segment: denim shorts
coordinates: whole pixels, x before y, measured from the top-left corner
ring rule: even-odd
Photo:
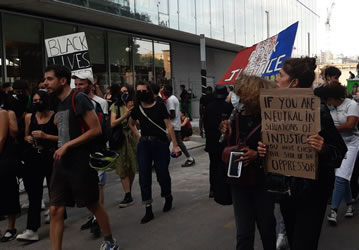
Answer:
[[[98,171],[98,175],[99,183],[97,183],[101,186],[105,186],[107,177],[106,171]]]

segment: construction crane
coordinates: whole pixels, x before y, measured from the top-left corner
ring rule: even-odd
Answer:
[[[333,9],[335,5],[335,2],[333,1],[329,9],[327,9],[327,17],[325,22],[326,28],[329,32],[330,30],[330,22]]]
[[[331,28],[331,20],[332,12],[334,8],[335,4],[335,1],[333,1],[330,7],[330,8],[327,9],[327,16],[325,22],[326,37],[326,41],[327,47],[325,51],[325,62],[323,63],[328,63],[329,59],[330,52],[331,46],[330,47],[331,41],[331,36],[330,38]]]

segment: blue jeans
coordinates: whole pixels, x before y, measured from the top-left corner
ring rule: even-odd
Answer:
[[[139,184],[140,184],[142,200],[143,204],[152,204],[152,166],[154,166],[159,184],[161,188],[161,197],[167,197],[171,196],[171,179],[168,168],[170,162],[170,158],[169,143],[157,140],[146,140],[141,138],[138,144],[137,149],[137,157],[139,169]]]
[[[254,250],[255,226],[256,223],[261,237],[264,250],[276,250],[276,223],[274,213],[274,203],[269,193],[262,187],[256,187],[252,188],[242,187],[236,185],[232,185],[232,197],[237,233],[236,231],[237,241],[236,250]]]
[[[343,178],[336,176],[335,179],[335,184],[332,198],[331,207],[333,209],[338,209],[339,206],[343,198],[348,205],[352,203],[352,196],[351,192],[350,181],[347,180]]]

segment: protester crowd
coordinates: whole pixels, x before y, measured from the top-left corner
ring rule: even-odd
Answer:
[[[71,73],[65,66],[51,65],[46,68],[43,79],[36,90],[31,91],[26,81],[19,80],[4,84],[0,94],[0,194],[7,202],[0,203],[0,216],[5,216],[9,225],[2,235],[1,243],[13,240],[32,241],[41,240],[37,232],[41,225],[41,215],[44,178],[47,184],[50,203],[49,214],[51,249],[61,249],[66,215],[66,206],[87,207],[90,213],[88,220],[81,226],[81,230],[89,229],[95,237],[105,236],[101,249],[119,249],[116,239],[112,235],[109,218],[104,207],[104,192],[107,170],[114,170],[121,180],[124,196],[118,207],[125,208],[133,205],[132,187],[137,173],[145,215],[138,221],[143,225],[154,219],[152,208],[152,168],[155,172],[164,199],[163,212],[171,211],[174,201],[169,166],[171,157],[180,157],[183,153],[186,159],[181,167],[192,167],[196,162],[182,141],[187,141],[192,134],[190,94],[182,85],[180,99],[175,96],[171,85],[161,86],[140,81],[135,87],[125,84],[112,84],[103,95],[97,83],[97,78],[90,72]],[[315,88],[314,92],[321,100],[320,114],[321,122],[321,131],[309,137],[307,142],[318,155],[318,178],[314,180],[277,175],[275,180],[265,172],[263,160],[267,153],[266,145],[261,142],[261,112],[259,98],[262,89],[274,88],[311,88],[315,79],[316,59],[307,57],[289,59],[284,62],[275,82],[257,77],[242,74],[231,87],[216,86],[214,91],[208,86],[200,101],[200,135],[206,138],[205,150],[209,156],[209,197],[223,205],[233,205],[236,228],[237,249],[249,250],[254,248],[255,226],[256,224],[265,250],[283,249],[289,245],[290,249],[317,249],[326,209],[329,201],[330,211],[326,218],[331,225],[337,225],[337,216],[342,200],[346,203],[345,217],[353,217],[359,188],[358,182],[359,172],[358,162],[359,136],[358,124],[359,114],[359,95],[357,85],[350,92],[339,82],[340,70],[332,66],[326,67],[322,72],[323,83]],[[16,217],[21,211],[19,199],[19,183],[22,178],[29,201],[29,205],[25,230],[19,234],[16,228]],[[241,152],[242,173],[239,179],[227,175],[228,161],[225,154],[229,146]],[[268,192],[268,182],[277,181],[285,185],[278,193]],[[282,217],[276,219],[274,213],[275,202],[279,204]],[[69,88],[72,80],[75,84],[75,89]],[[280,227],[278,236],[275,229],[278,223]]]

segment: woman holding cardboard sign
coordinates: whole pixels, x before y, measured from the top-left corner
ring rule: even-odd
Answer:
[[[317,180],[312,180],[301,178],[281,176],[288,181],[289,185],[290,191],[286,196],[282,196],[280,203],[281,210],[285,224],[290,247],[291,250],[312,250],[317,249],[323,220],[325,214],[327,202],[332,189],[334,181],[334,169],[339,167],[342,160],[347,150],[345,144],[336,129],[328,109],[325,105],[321,105],[321,131],[317,134],[310,136],[307,141],[310,146],[318,153],[318,176]],[[315,78],[316,59],[307,57],[305,58],[292,58],[284,61],[279,75],[276,80],[277,88],[310,88]],[[266,146],[260,141],[257,149],[260,157],[266,157]]]
[[[221,132],[226,135],[227,143],[235,146],[227,147],[230,155],[227,163],[223,153],[222,158],[228,168],[228,181],[231,185],[232,196],[237,232],[237,250],[246,250],[253,249],[255,232],[255,224],[257,224],[265,250],[276,250],[276,239],[274,209],[274,203],[269,194],[264,187],[264,169],[259,158],[256,150],[260,135],[261,119],[259,97],[261,88],[274,88],[273,83],[255,76],[249,76],[243,75],[236,81],[235,88],[235,94],[240,96],[244,108],[236,112],[234,120],[231,127],[228,121],[222,121],[221,126]]]

